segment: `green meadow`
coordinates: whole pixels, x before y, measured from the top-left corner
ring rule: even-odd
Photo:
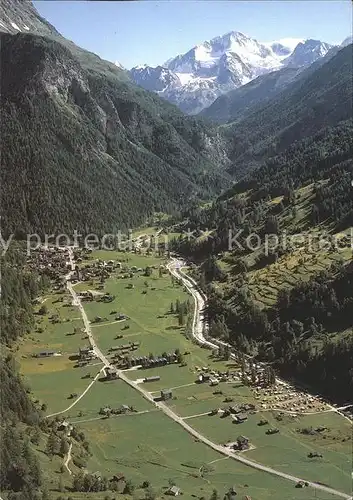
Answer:
[[[177,315],[170,312],[172,302],[192,300],[182,286],[173,281],[166,271],[161,277],[158,269],[153,269],[151,277],[136,272],[133,278],[121,279],[117,270],[105,283],[103,291],[115,296],[114,301],[108,304],[97,301],[83,303],[91,322],[97,315],[108,320],[92,324],[92,332],[100,348],[107,353],[112,346],[138,341],[140,345],[133,355],[159,354],[179,349],[183,355],[186,366],[173,365],[144,370],[131,370],[125,373],[133,380],[142,379],[147,376],[160,375],[160,380],[142,385],[157,397],[161,389],[172,388],[174,398],[167,403],[181,417],[193,417],[186,421],[216,443],[236,440],[239,435],[247,435],[254,448],[246,453],[248,457],[275,468],[349,492],[350,484],[350,424],[334,413],[284,419],[279,423],[271,412],[263,412],[248,416],[248,421],[240,425],[233,424],[230,417],[222,419],[218,416],[195,416],[226,405],[224,398],[231,398],[235,403],[255,401],[250,389],[238,383],[221,383],[215,388],[195,382],[202,367],[226,370],[234,368],[234,364],[214,359],[210,350],[199,347],[188,339],[186,326],[178,324]],[[261,500],[332,498],[326,494],[306,488],[298,491],[292,483],[255,470],[220,455],[195,439],[121,380],[106,382],[98,380],[74,406],[63,414],[83,430],[90,444],[91,454],[87,467],[90,472],[98,471],[107,476],[122,472],[138,486],[147,478],[161,497],[171,479],[184,491],[185,498],[210,496],[214,487],[222,494],[233,485],[239,495]],[[37,329],[18,345],[17,358],[21,366],[21,372],[32,389],[34,397],[47,404],[47,413],[62,411],[76,401],[68,398],[71,393],[81,394],[102,367],[96,360],[93,365],[74,369],[75,361],[72,355],[88,343],[81,331],[72,335],[74,328],[83,328],[77,309],[69,305],[69,298],[65,293],[63,302],[58,302],[58,294],[51,294],[46,299],[47,314],[38,317]],[[137,267],[158,266],[164,262],[156,257],[115,252],[95,252],[82,266],[97,259],[120,261],[129,259],[123,263]],[[124,404],[133,406],[137,413],[101,418],[99,409],[106,406],[115,408]],[[324,425],[330,429],[321,436],[305,436],[297,432],[297,428]],[[62,350],[63,356],[42,359],[30,357],[33,353],[46,349]],[[280,428],[280,434],[267,436],[264,428],[257,425],[261,418],[268,418],[270,425]],[[95,280],[76,285],[78,291],[95,289],[99,283]],[[323,454],[323,459],[307,459],[309,451],[317,451]],[[127,315],[129,319],[117,323],[114,311]],[[48,318],[54,314],[59,315],[60,323],[52,324]],[[136,498],[143,498],[143,492],[137,489]],[[74,500],[84,498],[79,494],[72,494]],[[222,390],[221,396],[213,394],[215,390]],[[104,498],[95,493],[91,498]]]

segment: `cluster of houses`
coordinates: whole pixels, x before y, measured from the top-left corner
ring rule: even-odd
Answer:
[[[43,246],[39,248],[31,251],[27,259],[27,264],[30,269],[37,272],[45,271],[47,276],[58,283],[62,280],[63,276],[67,273],[69,256],[68,250],[64,248],[50,247],[45,247]]]
[[[221,418],[225,418],[230,415],[231,415],[233,423],[240,424],[244,422],[249,418],[246,412],[255,413],[255,405],[251,404],[242,404],[240,405],[231,405],[225,408],[219,409],[215,409],[210,411],[209,415],[214,415],[220,412]]]
[[[104,280],[110,277],[114,269],[121,268],[121,263],[113,260],[106,261],[102,260],[98,260],[91,263],[80,266],[81,267],[76,266],[75,272],[71,279],[72,282],[85,281],[90,281],[98,277],[100,280]],[[77,257],[76,260],[77,264],[82,262],[82,257]]]
[[[163,353],[163,355],[157,356],[150,355],[148,356],[126,356],[129,352],[137,350],[140,345],[140,342],[131,342],[128,344],[124,344],[120,346],[112,347],[109,350],[112,355],[113,362],[117,364],[121,367],[129,368],[133,367],[137,367],[141,369],[145,369],[168,365],[180,362],[180,354],[176,352],[168,353]]]
[[[196,366],[195,368],[198,373],[197,380],[198,383],[203,383],[208,382],[208,384],[211,380],[221,382],[240,382],[239,372],[233,371],[227,371],[213,370],[208,367],[200,367]],[[218,384],[213,384],[216,385]]]
[[[170,353],[165,353],[162,355],[154,357],[150,356],[146,356],[132,357],[131,362],[132,366],[141,366],[142,369],[146,369],[161,366],[165,366],[171,364],[177,363],[179,360],[179,355],[174,352]]]
[[[118,351],[124,354],[127,351],[132,351],[136,350],[140,346],[140,342],[136,341],[137,342],[131,342],[117,346],[113,346],[109,348],[109,352],[114,352]]]
[[[113,260],[112,259],[107,261],[99,259],[93,262],[80,266],[80,269],[77,265],[72,281],[76,282],[79,281],[90,281],[98,277],[102,281],[110,277],[113,272],[119,270],[118,279],[131,279],[137,273],[141,273],[145,271],[143,268],[135,266],[130,267],[122,262]],[[76,262],[80,264],[83,260],[81,256],[76,256]],[[158,266],[155,265],[150,267],[157,270]]]
[[[96,358],[96,354],[94,352],[93,348],[90,346],[84,346],[86,347],[79,348],[78,359],[78,366],[84,366],[88,364],[91,361]]]

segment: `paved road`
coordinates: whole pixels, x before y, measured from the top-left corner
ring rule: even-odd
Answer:
[[[192,335],[199,344],[207,347],[213,349],[217,348],[221,344],[228,345],[221,341],[211,342],[204,337],[204,329],[206,325],[204,323],[204,309],[206,301],[206,296],[200,291],[196,282],[181,269],[185,266],[184,262],[173,258],[167,266],[172,275],[181,280],[189,292],[194,298],[195,304],[192,331]],[[348,500],[352,500],[352,496],[345,493],[322,485],[314,482],[307,481],[271,468],[248,459],[240,455],[236,455],[232,452],[224,447],[211,442],[206,437],[201,436],[201,441],[218,451],[253,468],[278,476],[296,483],[300,481],[308,482],[310,487],[344,498]],[[197,437],[197,433],[191,432],[190,427],[189,432]]]
[[[184,285],[193,297],[195,302],[195,306],[193,322],[193,335],[200,345],[202,345],[212,349],[216,349],[220,346],[233,348],[231,345],[218,339],[207,340],[203,333],[208,331],[208,325],[204,318],[204,314],[203,312],[207,298],[205,294],[200,290],[196,281],[185,273],[182,269],[186,265],[183,261],[173,258],[172,259],[168,266],[169,271],[177,278],[182,280]],[[352,424],[352,420],[341,411],[353,405],[348,404],[339,408],[327,403],[326,404],[330,409],[323,412],[335,412]],[[292,388],[288,382],[276,376],[276,381],[280,384],[290,388]],[[231,359],[236,360],[236,356],[232,353],[230,355]],[[250,360],[251,356],[244,355]],[[266,363],[258,363],[264,366]],[[307,413],[308,415],[317,413],[311,412],[313,413]]]
[[[162,402],[155,401],[151,393],[147,391],[141,386],[128,378],[122,370],[118,370],[118,377],[133,388],[141,393],[143,397],[181,426],[198,441],[202,442],[211,448],[220,453],[251,467],[291,481],[297,483],[303,479],[276,470],[248,459],[241,455],[236,454],[225,446],[216,444],[193,428],[178,415]],[[193,296],[195,300],[195,307],[192,331],[194,337],[203,345],[213,348],[218,347],[207,340],[203,338],[203,310],[206,300],[197,289],[197,284],[181,270],[177,269],[179,261],[173,259],[168,268],[173,275],[181,279],[186,287]],[[95,353],[101,360],[105,366],[110,366],[110,362],[98,347],[93,336],[89,321],[80,299],[68,279],[67,285],[75,304],[79,308],[91,346]],[[345,499],[352,500],[352,497],[342,492],[315,483],[309,482],[310,486]],[[72,271],[74,269],[73,252],[70,248],[70,259]]]

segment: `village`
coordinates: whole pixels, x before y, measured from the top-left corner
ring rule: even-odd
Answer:
[[[275,377],[263,365],[241,358],[237,369],[227,370],[217,372],[208,367],[194,367],[198,382],[207,382],[213,387],[221,382],[232,383],[242,382],[250,387],[257,407],[263,411],[277,410],[294,415],[304,413],[313,413],[330,410],[330,406],[319,396],[312,395],[307,392],[277,381]],[[151,271],[158,269],[160,275],[166,272],[165,267],[153,265],[145,268],[134,266],[129,266],[129,253],[123,259],[95,260],[89,261],[92,253],[90,249],[75,249],[75,271],[70,279],[73,284],[86,283],[92,286],[92,290],[81,290],[78,295],[83,302],[95,302],[111,303],[115,301],[115,296],[103,291],[105,281],[113,275],[119,279],[132,280],[135,275],[150,275]],[[181,354],[178,348],[171,352],[164,352],[160,354],[138,355],[140,342],[134,341],[123,344],[111,345],[108,350],[108,354],[116,370],[107,370],[106,376],[107,380],[115,377],[118,369],[128,370],[132,368],[137,369],[145,369],[165,366],[172,363],[184,363],[185,354]],[[55,289],[63,288],[65,275],[69,266],[67,249],[50,247],[33,252],[28,262],[32,267],[46,271],[55,284]],[[83,366],[89,364],[95,357],[93,350],[88,346],[83,346],[78,352],[78,365]],[[109,313],[115,322],[128,322],[129,317],[124,313],[113,310]],[[37,353],[37,357],[61,356],[61,351],[48,350]],[[112,321],[110,319],[97,316],[92,320],[96,323]],[[118,328],[115,340],[123,340],[124,336]],[[129,282],[127,288],[134,287],[133,283]],[[149,377],[144,378],[149,382]]]
[[[325,419],[320,420],[320,415],[331,415],[336,410],[320,397],[286,383],[276,377],[271,367],[223,349],[202,350],[177,331],[186,329],[186,322],[172,328],[176,331],[166,336],[161,349],[154,335],[146,335],[135,322],[135,311],[127,306],[127,302],[122,300],[123,295],[134,296],[138,308],[138,301],[153,300],[153,294],[158,292],[158,280],[168,283],[171,290],[187,292],[179,282],[170,278],[165,260],[146,260],[144,266],[133,256],[139,253],[121,253],[115,258],[97,258],[90,250],[76,249],[74,253],[74,270],[68,278],[83,306],[89,310],[89,319],[92,330],[110,363],[102,367],[97,378],[91,372],[100,361],[84,328],[75,328],[74,333],[80,341],[76,352],[69,353],[73,368],[91,370],[84,376],[90,385],[96,380],[103,384],[112,384],[110,390],[114,393],[114,386],[120,391],[122,373],[143,389],[154,401],[166,406],[174,413],[207,436],[234,455],[256,457],[256,450],[272,439],[277,447],[280,439],[286,439],[286,429],[288,425],[300,436],[323,436],[331,439],[331,430]],[[28,262],[35,268],[38,264],[42,269],[47,269],[55,292],[59,296],[65,288],[68,273],[71,269],[69,254],[65,249],[44,249],[33,254]],[[76,413],[72,409],[67,416],[66,422],[96,419],[114,421],[116,417],[127,418],[141,415],[145,412],[128,397],[113,405],[108,398],[102,399],[88,414],[83,410]],[[36,351],[32,356],[45,364],[50,358],[59,358],[66,355],[65,349],[48,348]],[[315,462],[324,460],[326,455],[314,443],[308,451],[303,448],[301,458]],[[177,318],[175,304],[156,314],[157,320]],[[71,406],[81,399],[80,391],[72,392],[66,397],[72,400]],[[176,496],[182,493],[182,485],[174,487],[168,494]],[[311,426],[300,419],[311,416],[315,417],[315,424]],[[198,363],[196,358],[202,353],[203,363]],[[217,424],[206,425],[207,418],[210,423],[216,418]],[[63,298],[62,307],[66,306],[67,298]],[[304,482],[296,487],[306,487]],[[67,303],[71,308],[75,303]]]

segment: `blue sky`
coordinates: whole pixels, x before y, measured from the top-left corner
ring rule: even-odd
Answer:
[[[56,27],[63,35],[82,47],[94,52],[107,60],[120,62],[127,68],[140,64],[157,65],[178,54],[183,53],[199,43],[230,31],[240,31],[260,41],[269,41],[287,37],[319,39],[331,43],[339,43],[351,33],[352,17],[352,4],[350,0],[315,0],[295,1],[285,0],[249,1],[195,0],[129,1],[125,2],[63,1],[42,0],[33,2],[40,14]]]

